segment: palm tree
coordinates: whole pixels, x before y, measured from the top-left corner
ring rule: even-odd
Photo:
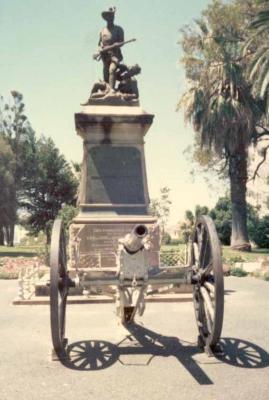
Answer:
[[[259,117],[259,110],[251,93],[251,87],[245,80],[243,74],[242,58],[239,57],[240,51],[235,32],[230,31],[229,35],[209,30],[205,21],[197,21],[200,32],[187,32],[183,38],[183,49],[185,53],[183,60],[187,77],[191,84],[190,88],[181,98],[179,106],[184,109],[186,120],[192,124],[195,131],[198,135],[201,146],[212,149],[220,160],[226,160],[230,185],[232,208],[232,231],[231,246],[240,250],[250,250],[250,246],[247,229],[246,186],[248,175],[247,169],[248,157],[248,148],[253,138],[255,131],[256,122]]]
[[[267,3],[266,9],[258,12],[249,27],[253,32],[246,46],[246,50],[251,53],[254,53],[249,68],[249,77],[253,84],[253,91],[254,95],[258,95],[261,99],[265,100],[267,110],[267,114],[269,110],[269,40],[269,11],[268,2],[263,1],[262,3]]]

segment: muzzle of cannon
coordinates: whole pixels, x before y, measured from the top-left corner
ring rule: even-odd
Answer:
[[[145,225],[141,224],[139,224],[134,227],[132,231],[125,236],[121,241],[126,251],[131,254],[135,254],[136,253],[140,250],[144,248],[144,240],[148,234],[148,229]]]

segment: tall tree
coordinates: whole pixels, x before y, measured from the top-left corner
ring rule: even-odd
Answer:
[[[261,125],[259,133],[260,150],[261,160],[258,166],[259,167],[266,161],[269,150],[268,139],[269,135],[269,131],[268,127],[269,123],[269,5],[268,0],[260,0],[260,6],[255,16],[249,26],[251,31],[251,35],[245,47],[245,53],[250,55],[250,61],[248,70],[249,72],[249,77],[252,83],[252,93],[259,98],[264,108],[265,114],[263,122]],[[254,173],[254,178],[257,176],[258,167]]]
[[[158,218],[161,229],[162,236],[164,234],[167,223],[169,218],[170,212],[170,208],[172,203],[170,199],[170,188],[166,187],[162,187],[160,190],[160,194],[159,198],[153,199],[151,201],[150,210],[152,214]]]
[[[196,21],[196,26],[183,29],[181,42],[184,55],[182,60],[190,86],[189,90],[183,95],[179,104],[185,111],[186,120],[190,122],[198,136],[198,140],[201,146],[205,148],[213,149],[219,160],[226,160],[230,185],[232,208],[232,234],[231,243],[233,248],[244,250],[250,249],[247,227],[246,186],[248,178],[247,164],[248,160],[248,148],[250,144],[256,137],[256,126],[262,115],[262,111],[252,94],[250,85],[245,78],[246,60],[242,55],[242,49],[246,39],[246,29],[249,19],[249,15],[253,15],[257,2],[244,2],[238,0],[228,3],[219,0],[215,0],[203,13],[201,18]]]
[[[261,98],[265,100],[268,114],[269,110],[269,39],[269,5],[268,0],[261,0],[260,8],[258,9],[256,15],[248,27],[252,30],[251,35],[245,47],[246,52],[252,55],[249,68],[250,74],[250,78],[253,84],[253,92]]]
[[[192,235],[196,219],[200,216],[209,214],[209,210],[207,206],[204,206],[196,205],[194,213],[190,210],[186,210],[185,213],[185,217],[183,222],[181,222],[179,228],[180,228],[180,232],[182,236],[184,243],[187,243],[191,235]]]
[[[37,147],[35,165],[33,172],[31,181],[25,183],[25,199],[23,204],[30,214],[26,225],[32,234],[37,234],[40,230],[44,231],[47,237],[47,243],[50,244],[51,228],[54,220],[57,216],[63,205],[75,205],[76,199],[78,182],[72,171],[70,164],[65,160],[64,156],[60,154],[53,141],[49,138],[42,137],[37,142]]]
[[[10,212],[13,216],[17,216],[17,210],[19,206],[20,200],[23,195],[25,181],[31,179],[31,175],[33,170],[33,155],[35,151],[35,134],[25,113],[25,107],[22,94],[17,91],[11,91],[11,101],[7,103],[1,95],[0,100],[0,135],[7,141],[11,148],[15,158],[14,169],[14,187],[13,194],[14,198],[9,203]],[[9,227],[9,245],[13,245],[14,239],[14,229],[16,221],[14,217],[11,224]]]
[[[5,241],[9,246],[11,243],[11,231],[16,219],[16,205],[12,203],[15,201],[15,185],[14,181],[15,163],[15,158],[11,148],[4,138],[0,136],[0,201],[0,245],[4,245]]]

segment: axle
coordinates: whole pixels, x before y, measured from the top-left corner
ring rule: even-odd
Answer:
[[[100,275],[98,278],[96,275],[97,270],[86,272],[81,272],[75,280],[69,282],[69,286],[75,286],[88,288],[92,286],[101,286],[132,287],[135,281],[137,286],[148,285],[187,284],[191,284],[190,273],[190,268],[179,267],[177,272],[175,267],[172,272],[166,271],[161,270],[158,274],[151,276],[149,275],[147,279],[134,277],[129,279],[120,280],[118,273],[113,276],[107,276],[99,269],[98,271]]]

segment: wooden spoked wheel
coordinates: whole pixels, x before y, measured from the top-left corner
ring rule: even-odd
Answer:
[[[66,306],[69,284],[69,279],[66,266],[67,265],[66,248],[66,243],[62,221],[61,219],[56,219],[53,226],[51,241],[50,264],[50,311],[51,331],[53,347],[58,358],[62,359],[66,357],[66,351],[67,339],[65,339],[65,324]]]
[[[197,220],[190,245],[191,245],[190,253],[192,270],[193,296],[195,312],[199,332],[198,343],[201,347],[206,347],[208,352],[213,352],[218,351],[218,343],[222,330],[224,307],[224,287],[223,272],[221,256],[221,249],[218,237],[214,223],[210,217],[206,216],[201,216]]]

